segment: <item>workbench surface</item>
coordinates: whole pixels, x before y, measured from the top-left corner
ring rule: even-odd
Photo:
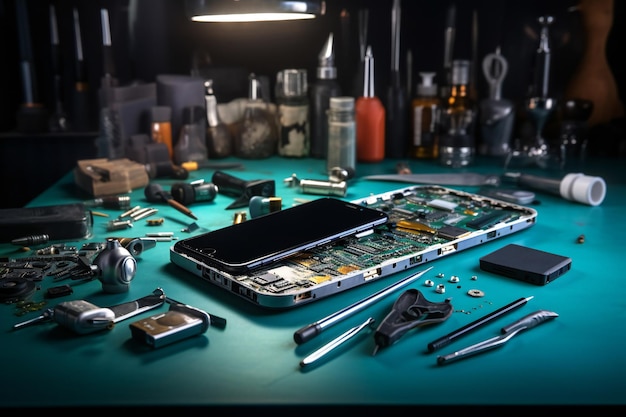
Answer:
[[[5,360],[0,385],[0,408],[49,407],[156,407],[287,406],[501,406],[522,405],[535,406],[624,405],[626,401],[626,350],[623,241],[625,234],[626,172],[620,159],[591,159],[571,170],[605,178],[608,190],[603,204],[594,207],[565,200],[559,196],[536,192],[537,201],[531,205],[539,214],[533,227],[426,264],[434,269],[407,288],[419,288],[432,301],[450,300],[456,311],[443,323],[418,328],[373,356],[374,341],[371,334],[360,334],[321,364],[305,372],[298,366],[301,359],[320,346],[369,317],[382,321],[398,294],[391,295],[335,325],[316,338],[298,347],[293,339],[295,330],[321,319],[417,271],[408,270],[308,304],[286,310],[265,310],[199,279],[169,262],[170,242],[160,242],[137,258],[137,272],[127,293],[105,294],[98,279],[74,286],[72,296],[47,300],[48,307],[69,299],[83,299],[104,307],[139,298],[160,287],[173,299],[227,319],[226,329],[209,328],[204,334],[152,350],[132,339],[128,325],[133,319],[119,323],[109,331],[77,336],[51,322],[12,331],[12,326],[41,312],[16,317],[14,304],[0,304],[0,345]],[[572,258],[571,270],[547,285],[539,286],[481,271],[478,258],[512,243]],[[325,160],[274,158],[262,160],[227,159],[219,162],[242,162],[243,168],[224,171],[246,180],[273,178],[285,208],[302,199],[318,198],[282,184],[294,172],[298,178],[325,179]],[[78,246],[88,242],[104,242],[107,236],[138,237],[152,231],[173,231],[179,239],[191,235],[180,230],[193,221],[166,204],[146,202],[142,188],[131,192],[132,205],[153,206],[166,221],[157,230],[141,223],[132,228],[109,233],[104,225],[121,211],[95,207],[111,217],[95,216],[91,239],[65,243]],[[441,367],[435,357],[500,334],[500,328],[537,309],[558,312],[558,318],[516,336],[501,348]],[[360,164],[344,198],[350,200],[409,186],[403,183],[362,180],[362,175],[395,173],[396,160],[377,164]],[[434,353],[427,353],[426,344],[521,297],[533,296],[527,304]],[[188,205],[198,217],[199,233],[232,224],[235,211],[225,209],[234,199],[220,194],[213,201]],[[70,173],[29,203],[28,207],[81,202],[90,198],[76,186]],[[451,287],[445,294],[437,294],[422,282],[439,274],[460,276],[460,288]],[[480,157],[475,165],[456,172],[502,173],[502,164]],[[414,173],[454,172],[431,161],[406,161]],[[11,244],[1,244],[0,256],[12,258],[27,255]],[[210,181],[213,170],[191,171],[188,181],[203,179]],[[554,177],[560,174],[530,167],[523,172]],[[54,284],[44,280],[32,299],[43,300],[44,289]],[[468,297],[467,289],[476,287],[486,294],[481,298]],[[155,179],[167,190],[175,179]],[[477,187],[447,186],[474,192]]]

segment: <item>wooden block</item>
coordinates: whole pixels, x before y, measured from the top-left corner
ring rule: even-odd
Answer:
[[[95,197],[128,193],[137,188],[144,187],[149,183],[149,178],[144,165],[125,158],[110,160],[102,157],[101,159],[79,160],[77,166],[74,170],[74,178],[77,185]]]

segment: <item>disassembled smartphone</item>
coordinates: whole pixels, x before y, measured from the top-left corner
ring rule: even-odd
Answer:
[[[209,263],[208,257],[191,255],[175,245],[170,247],[170,260],[176,265],[217,287],[228,291],[256,305],[271,308],[289,308],[306,304],[355,287],[459,252],[534,226],[537,213],[535,209],[472,193],[436,186],[411,186],[351,201],[358,206],[375,210],[387,215],[388,221],[373,228],[372,233],[359,233],[307,250],[300,251],[245,274],[232,274]],[[268,245],[281,231],[272,230],[254,239],[244,234],[237,237],[237,250],[252,245]],[[320,212],[315,212],[302,221],[316,225],[331,219]],[[299,233],[300,224],[282,225],[283,233]],[[257,218],[276,219],[277,212]]]
[[[333,241],[369,230],[386,222],[388,218],[386,213],[360,205],[330,197],[324,197],[292,207],[260,216],[244,222],[232,225],[193,237],[181,240],[174,245],[176,251],[190,256],[200,261],[230,273],[238,274],[247,273],[257,268],[287,257],[293,254],[327,244]]]

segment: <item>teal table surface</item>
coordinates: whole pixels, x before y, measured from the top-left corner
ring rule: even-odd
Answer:
[[[314,302],[287,310],[263,309],[199,279],[169,262],[171,242],[161,242],[137,257],[137,272],[127,293],[105,294],[98,279],[74,286],[72,296],[47,300],[47,307],[66,300],[87,300],[99,306],[110,306],[147,295],[160,286],[169,297],[226,319],[226,329],[210,328],[203,334],[154,350],[132,339],[128,323],[167,310],[166,306],[116,324],[112,330],[78,336],[50,322],[12,331],[12,326],[41,312],[16,317],[14,304],[0,304],[0,347],[4,361],[0,383],[0,407],[253,406],[390,406],[527,405],[531,406],[626,405],[626,306],[624,274],[626,175],[623,159],[590,159],[561,173],[528,166],[523,172],[559,178],[564,172],[580,172],[605,178],[608,190],[603,204],[593,207],[537,191],[537,201],[530,205],[538,211],[536,223],[530,228],[428,263],[434,268],[407,288],[419,288],[430,301],[450,300],[456,310],[445,322],[412,330],[393,345],[373,355],[373,332],[360,334],[314,368],[302,371],[299,361],[320,346],[371,316],[378,322],[387,314],[400,291],[388,296],[331,327],[316,338],[299,346],[293,341],[294,332],[392,284],[419,269],[404,271]],[[194,221],[165,204],[146,201],[143,188],[131,192],[132,205],[157,208],[164,222],[161,226],[148,226],[138,220],[133,228],[108,233],[105,225],[121,211],[95,207],[110,217],[94,216],[93,236],[87,240],[64,243],[79,246],[89,242],[104,242],[108,236],[143,237],[147,232],[172,231],[180,239],[232,224],[235,211],[225,209],[234,199],[220,194],[212,201],[188,205],[198,219],[199,229],[190,234],[181,230]],[[480,270],[479,258],[511,242],[572,258],[571,270],[546,286],[538,286]],[[219,162],[242,162],[243,168],[224,170],[244,180],[273,179],[284,208],[318,195],[302,194],[297,187],[287,187],[282,180],[295,173],[299,179],[325,179],[325,160],[272,158],[261,160],[239,160],[231,158]],[[443,366],[437,365],[436,357],[500,334],[500,328],[531,312],[542,309],[557,312],[558,318],[519,334],[500,348]],[[350,200],[405,187],[410,184],[365,180],[363,175],[395,173],[395,160],[374,164],[359,164],[344,199]],[[521,308],[457,340],[440,351],[428,353],[426,344],[519,298],[532,296],[531,300]],[[91,197],[76,186],[71,172],[29,203],[30,207],[86,201]],[[432,161],[406,160],[413,173],[473,172],[502,174],[500,161],[479,158],[475,165],[455,172]],[[445,295],[424,286],[424,279],[435,279],[438,273],[460,277],[458,287],[449,285]],[[0,257],[15,258],[28,255],[12,244],[1,244]],[[191,171],[188,181],[204,179],[210,182],[213,170]],[[44,278],[32,299],[42,301],[45,288],[56,284]],[[478,288],[486,294],[480,299],[466,295],[469,288]],[[166,191],[174,179],[157,179]],[[478,187],[448,186],[474,192]]]

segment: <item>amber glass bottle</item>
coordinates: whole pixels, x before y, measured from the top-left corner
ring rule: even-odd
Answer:
[[[438,116],[441,106],[441,100],[437,93],[437,84],[433,83],[435,73],[431,72],[420,72],[421,81],[417,88],[416,97],[412,100],[411,111],[411,128],[412,140],[410,150],[410,157],[420,159],[436,159],[438,156],[439,136],[438,127]]]
[[[442,165],[458,168],[473,164],[475,149],[475,125],[477,112],[475,104],[469,96],[469,77],[470,61],[464,60],[454,60],[452,67],[452,78],[450,92],[447,98],[442,104],[440,115],[440,129],[439,160]]]

